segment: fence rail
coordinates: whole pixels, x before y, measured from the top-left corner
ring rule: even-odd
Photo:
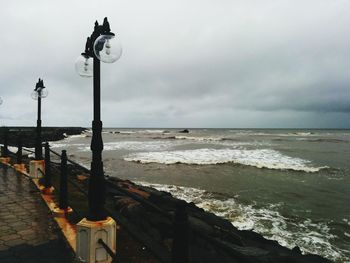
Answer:
[[[116,254],[114,254],[114,253],[110,247],[101,239],[98,239],[98,243],[102,245],[102,246],[106,251],[112,258],[112,262],[115,262],[116,258]]]

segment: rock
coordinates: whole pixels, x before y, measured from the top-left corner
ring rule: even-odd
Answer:
[[[185,130],[178,131],[178,133],[189,133],[189,130],[187,129],[183,129]]]

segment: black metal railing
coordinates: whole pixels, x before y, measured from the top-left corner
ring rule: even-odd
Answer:
[[[21,164],[22,162],[22,140],[20,135],[18,138],[17,145],[18,143],[18,149],[16,154],[17,160],[17,164]]]
[[[116,262],[117,256],[116,258],[116,254],[113,251],[102,239],[98,239],[98,243],[102,245],[102,246],[111,257],[112,258],[112,262]]]
[[[162,262],[167,263],[171,263],[172,256],[167,250],[164,245],[156,242],[136,226],[131,223],[122,215],[118,212],[114,210],[106,209],[109,214],[126,230],[139,242],[141,243],[150,250],[152,254]],[[60,182],[60,188],[62,186],[66,186],[68,181],[72,185],[79,191],[87,197],[87,192],[85,190],[72,180],[70,180],[68,174],[66,177],[67,171],[67,163],[69,163],[90,175],[90,170],[76,162],[67,158],[66,151],[63,150],[61,154],[49,148],[49,152],[53,154],[61,159],[60,169],[61,173]],[[170,219],[174,218],[173,216],[159,208],[159,207],[135,194],[131,193],[126,190],[111,183],[107,181],[105,182],[109,185],[108,190],[111,193],[122,193],[128,196],[141,203],[148,208]],[[66,189],[63,187],[63,191],[61,190],[59,194],[59,200],[66,199],[68,204],[68,198]],[[112,257],[110,253],[113,252],[106,244],[103,245],[101,244]],[[172,263],[184,263],[189,262],[185,260],[174,262]],[[112,258],[116,258],[115,253]],[[176,253],[180,253],[178,249]],[[49,161],[46,157],[47,162]]]
[[[67,172],[67,157],[66,150],[62,150],[61,160],[60,173],[60,183],[59,190],[60,188],[59,195],[59,208],[62,209],[67,209],[68,207],[68,191]]]
[[[45,167],[44,184],[45,188],[47,188],[47,189],[52,187],[51,178],[51,164],[50,151],[50,147],[48,142],[46,142],[45,145]]]

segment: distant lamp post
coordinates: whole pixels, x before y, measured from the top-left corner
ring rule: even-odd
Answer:
[[[38,82],[37,82],[34,90],[31,95],[33,99],[38,101],[37,120],[36,134],[35,149],[35,160],[42,160],[43,158],[42,152],[41,127],[41,100],[42,98],[46,98],[48,96],[48,92],[44,85],[43,80],[39,78]]]
[[[77,256],[88,262],[93,262],[98,261],[105,257],[108,260],[102,262],[111,262],[112,259],[96,240],[95,236],[101,236],[104,243],[108,245],[114,253],[116,249],[116,222],[110,217],[108,217],[104,207],[105,201],[105,182],[102,159],[103,142],[102,137],[101,104],[100,77],[100,61],[108,63],[112,63],[119,59],[122,53],[121,46],[117,37],[111,32],[108,20],[104,18],[103,24],[100,26],[96,20],[94,30],[91,35],[86,41],[85,50],[77,60],[75,66],[77,73],[83,77],[93,77],[93,113],[91,146],[92,156],[91,168],[89,180],[88,199],[89,211],[87,217],[81,220],[77,225]],[[85,252],[90,250],[90,254]],[[90,237],[89,241],[86,236]],[[87,231],[90,234],[86,235]],[[103,251],[101,253],[96,251]]]
[[[8,129],[7,127],[3,127],[2,129],[3,143],[3,147],[1,147],[1,153],[0,162],[3,163],[8,164],[10,161],[10,157],[8,155]],[[0,98],[0,106],[3,102],[3,101],[1,97]]]
[[[83,77],[93,77],[93,112],[91,148],[92,152],[91,173],[89,181],[89,188],[88,195],[89,209],[88,220],[95,221],[104,220],[106,217],[104,206],[105,200],[105,185],[102,158],[103,143],[102,136],[101,108],[100,75],[100,61],[108,63],[112,63],[116,61],[120,58],[122,51],[119,39],[115,37],[115,34],[111,32],[108,20],[104,18],[103,24],[100,26],[96,20],[94,30],[90,37],[87,38],[85,50],[77,60],[75,66],[77,73]]]

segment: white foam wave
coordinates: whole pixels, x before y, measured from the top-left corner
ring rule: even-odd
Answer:
[[[8,146],[8,150],[11,152],[16,153],[18,151],[18,147],[12,146]]]
[[[187,136],[175,136],[175,139],[186,140],[203,141],[221,141],[225,139],[221,137],[203,137]]]
[[[316,134],[312,132],[290,132],[282,133],[266,132],[262,132],[244,131],[240,131],[230,130],[231,133],[238,136],[274,136],[283,137],[287,137],[294,136],[292,137],[303,136],[315,136]]]
[[[169,185],[154,184],[143,182],[136,182],[142,185],[152,187],[162,191],[170,192],[174,196],[185,201],[194,203],[199,207],[205,210],[227,219],[236,227],[241,230],[252,230],[263,235],[266,238],[278,241],[282,245],[291,248],[299,246],[303,253],[313,253],[321,255],[333,260],[336,259],[343,259],[344,256],[341,250],[334,247],[330,242],[335,236],[330,233],[330,229],[326,223],[316,223],[308,219],[298,223],[295,219],[286,218],[278,212],[278,208],[284,204],[274,204],[262,208],[258,208],[253,205],[244,205],[237,202],[236,197],[232,198],[225,198],[203,190],[194,188]]]
[[[137,132],[140,133],[149,133],[153,134],[154,133],[158,134],[161,133],[161,134],[167,132],[164,130],[155,130],[151,129],[153,130],[144,130]]]
[[[310,161],[298,158],[295,158],[284,155],[277,151],[269,149],[256,149],[252,150],[240,149],[198,149],[194,150],[176,151],[152,152],[147,152],[128,154],[123,160],[144,163],[151,163],[174,164],[178,163],[204,165],[215,164],[234,163],[262,168],[288,170],[302,171],[309,172],[316,172],[325,167],[312,167]]]
[[[137,132],[133,131],[119,131],[120,134],[134,134]]]
[[[84,132],[83,132],[80,134],[67,135],[67,133],[63,133],[63,135],[65,138],[65,139],[80,138],[86,137],[86,133]]]
[[[119,141],[117,142],[110,142],[104,143],[104,151],[112,151],[124,149],[124,150],[141,151],[154,151],[165,150],[175,145],[171,142],[163,141]],[[78,148],[79,151],[90,151],[90,146],[84,145]]]
[[[76,147],[82,147],[86,146],[87,148],[86,144],[80,143],[72,143],[65,141],[61,141],[63,142],[50,142],[50,148],[59,148]]]

